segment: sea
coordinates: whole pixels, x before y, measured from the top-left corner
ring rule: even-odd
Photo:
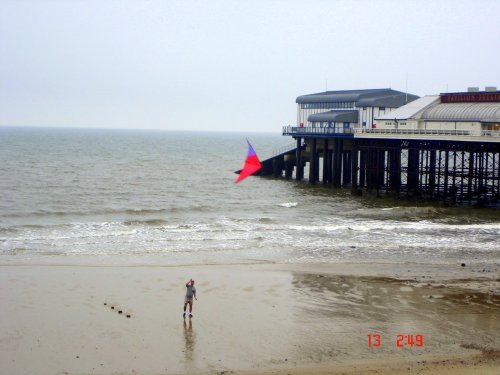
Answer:
[[[272,156],[274,151],[294,141],[277,133],[237,133],[182,131],[7,127],[0,127],[0,264],[40,262],[70,263],[91,259],[108,264],[152,264],[173,265],[281,263],[371,263],[462,264],[500,264],[500,210],[495,208],[451,207],[371,196],[351,197],[349,189],[339,189],[290,180],[253,176],[235,185],[235,171],[242,167],[246,156],[248,139],[261,159]]]

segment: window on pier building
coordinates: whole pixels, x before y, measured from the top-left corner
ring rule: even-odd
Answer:
[[[350,109],[355,108],[355,103],[353,102],[323,102],[319,103],[301,103],[300,105],[300,109]]]
[[[493,123],[489,124],[485,124],[484,126],[484,130],[500,131],[500,123]]]

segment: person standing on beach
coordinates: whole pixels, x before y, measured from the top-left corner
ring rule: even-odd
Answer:
[[[194,283],[195,283],[193,279],[190,279],[186,284],[187,291],[186,292],[184,305],[184,309],[183,318],[187,317],[186,316],[186,310],[188,304],[189,306],[189,317],[190,319],[193,315],[192,316],[193,297],[196,301],[197,300],[196,293],[196,288],[194,287]]]

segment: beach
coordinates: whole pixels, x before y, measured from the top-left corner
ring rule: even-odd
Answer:
[[[500,51],[498,47],[500,0],[466,1],[214,1],[146,0],[104,1],[0,0],[0,375],[500,375]],[[195,280],[194,311],[185,310]]]
[[[318,265],[259,264],[190,266],[107,265],[97,261],[73,259],[51,263],[48,259],[37,264],[11,263],[0,266],[0,302],[2,319],[0,325],[0,374],[227,374],[390,374],[395,373],[450,374],[497,374],[500,368],[500,282],[497,268],[479,269],[457,265],[444,280],[436,268],[407,264],[398,266],[358,264]],[[196,279],[199,300],[194,303],[194,318],[184,320],[181,315],[186,280]],[[376,334],[380,335],[380,344],[376,346]],[[372,347],[368,343],[368,335],[372,335]],[[400,341],[397,347],[399,335],[407,336]]]
[[[499,373],[500,327],[500,254],[498,242],[500,231],[498,209],[450,207],[366,196],[354,197],[345,190],[278,179],[252,177],[236,185],[234,171],[241,167],[247,143],[238,133],[207,133],[194,137],[192,133],[71,129],[0,128],[0,192],[0,375],[177,374],[377,374],[398,373],[478,374]],[[185,284],[192,277],[199,292],[192,319],[182,319]],[[281,135],[249,134],[258,154],[269,153],[283,141]]]

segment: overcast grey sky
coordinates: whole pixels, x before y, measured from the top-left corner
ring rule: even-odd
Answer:
[[[142,1],[0,0],[0,125],[13,125],[266,131],[280,132],[281,126],[296,122],[295,98],[300,95],[328,90],[390,87],[404,92],[408,73],[408,91],[418,95],[464,90],[469,86],[500,85],[500,0],[440,1],[340,1]]]

